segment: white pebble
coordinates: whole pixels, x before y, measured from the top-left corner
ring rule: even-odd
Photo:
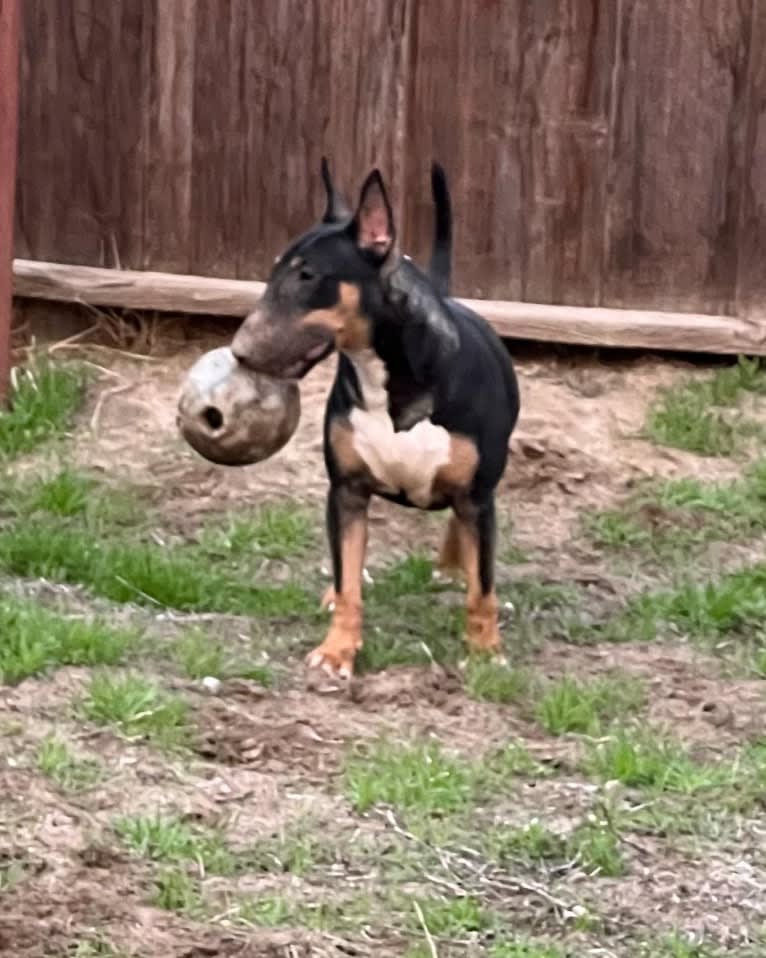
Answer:
[[[201,684],[204,690],[213,695],[219,694],[223,683],[218,678],[211,676],[206,676],[201,679]]]

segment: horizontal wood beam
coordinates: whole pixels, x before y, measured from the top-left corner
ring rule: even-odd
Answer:
[[[520,302],[464,299],[460,301],[485,317],[501,337],[589,346],[731,354],[766,355],[766,316],[763,323],[730,316],[611,308],[546,305]],[[104,269],[16,259],[13,265],[13,290],[15,296],[110,307],[243,317],[250,311],[265,287],[263,283],[155,272]]]

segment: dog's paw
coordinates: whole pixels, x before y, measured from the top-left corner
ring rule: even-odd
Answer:
[[[347,686],[353,676],[353,666],[356,649],[356,644],[339,643],[325,640],[322,644],[307,655],[306,664],[309,675],[307,679],[314,685],[317,679],[328,680]]]

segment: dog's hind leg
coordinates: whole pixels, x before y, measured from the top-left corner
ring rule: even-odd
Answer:
[[[362,644],[362,599],[361,584],[367,540],[367,511],[369,499],[351,490],[346,484],[332,484],[328,495],[327,510],[327,528],[333,564],[334,591],[327,596],[333,604],[331,624],[325,640],[306,658],[311,668],[321,667],[325,671],[348,679],[352,674],[355,655]]]
[[[480,503],[468,503],[456,509],[454,530],[459,544],[459,554],[466,582],[466,594],[465,607],[466,615],[465,638],[469,651],[492,654],[502,658],[502,646],[497,619],[497,603],[494,586],[495,538],[495,515],[494,498],[490,497]]]
[[[465,571],[461,547],[461,538],[459,528],[459,520],[455,515],[451,515],[446,529],[437,560],[435,573],[437,577],[442,575],[447,576],[453,576],[457,574],[463,576]]]

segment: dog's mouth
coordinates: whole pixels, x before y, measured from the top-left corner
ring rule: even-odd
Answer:
[[[302,357],[283,368],[283,370],[278,373],[276,378],[293,379],[301,379],[305,377],[312,368],[328,356],[333,350],[333,342],[321,343],[314,346]]]

